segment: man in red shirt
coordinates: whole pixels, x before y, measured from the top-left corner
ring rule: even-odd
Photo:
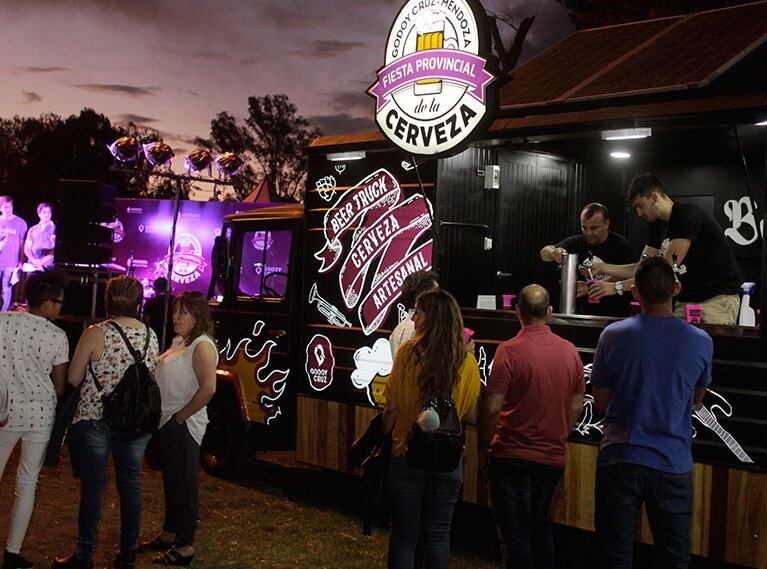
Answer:
[[[585,388],[582,363],[574,345],[554,334],[545,322],[552,312],[547,291],[541,286],[533,284],[521,289],[516,314],[522,327],[517,336],[498,346],[481,408],[478,439],[480,464],[485,464],[493,513],[497,524],[505,569],[554,568],[554,551],[549,512],[554,492],[564,472],[566,442],[573,425],[581,413]]]

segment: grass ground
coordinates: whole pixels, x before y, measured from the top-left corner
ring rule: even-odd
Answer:
[[[245,481],[226,481],[201,474],[200,521],[195,545],[197,553],[193,566],[199,569],[227,568],[231,569],[366,568],[385,567],[387,535],[384,527],[375,527],[371,538],[362,536],[357,511],[360,494],[357,480],[332,473],[285,463],[292,461],[284,456],[277,456],[274,462],[256,462],[252,477]],[[42,568],[49,567],[53,556],[71,552],[75,543],[79,485],[72,477],[65,456],[58,468],[44,468],[38,489],[36,509],[26,539],[23,553]],[[119,543],[119,505],[112,478],[105,498],[95,562],[97,568],[107,567]],[[162,492],[160,474],[145,468],[142,481],[144,501],[141,534],[143,538],[151,538],[162,524]],[[14,454],[0,485],[0,541],[6,538],[17,461]],[[470,550],[454,552],[452,566],[458,569],[497,567],[491,559],[481,560]],[[155,567],[145,558],[138,567]]]
[[[373,569],[385,567],[388,534],[382,519],[370,538],[361,535],[358,515],[361,492],[358,479],[295,464],[291,453],[268,453],[255,463],[247,480],[227,481],[201,474],[199,527],[195,545],[197,553],[193,566],[198,569]],[[48,568],[54,556],[71,552],[75,543],[79,485],[71,475],[65,455],[60,467],[43,469],[37,496],[37,504],[23,552],[41,568]],[[494,526],[488,510],[460,503],[454,519],[451,547],[451,569],[487,569],[500,567]],[[105,498],[95,563],[97,569],[109,566],[119,541],[119,505],[112,479]],[[555,535],[558,546],[559,567],[570,569],[592,568],[593,540],[591,534],[556,528]],[[145,469],[142,478],[144,503],[141,534],[143,539],[152,538],[160,528],[163,508],[161,480],[158,472]],[[13,455],[0,485],[0,541],[6,538],[16,466],[16,455]],[[647,550],[640,550],[635,568],[653,567]],[[726,567],[698,559],[690,567],[696,569],[722,569]],[[137,567],[156,567],[144,556]]]

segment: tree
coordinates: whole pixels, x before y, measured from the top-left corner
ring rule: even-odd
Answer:
[[[506,15],[500,15],[493,13],[488,14],[491,26],[491,34],[495,51],[499,59],[500,69],[508,76],[511,71],[515,68],[521,55],[525,39],[535,20],[534,16],[524,18],[518,26],[514,25],[512,18]],[[514,38],[509,48],[506,48],[501,34],[498,25],[499,20],[515,30]]]
[[[319,129],[310,127],[308,121],[297,113],[297,109],[283,93],[259,97],[253,96],[248,98],[248,114],[242,126],[233,116],[225,111],[218,114],[211,122],[211,139],[198,141],[208,148],[219,152],[230,150],[245,157],[252,157],[259,166],[259,170],[251,169],[243,173],[241,180],[235,182],[235,190],[239,198],[253,188],[258,178],[267,177],[279,196],[298,201],[303,199],[303,188],[306,177],[306,162],[303,149],[321,134]]]
[[[233,179],[233,188],[237,199],[242,200],[250,193],[256,184],[259,176],[249,163],[254,157],[252,153],[253,140],[251,135],[246,127],[238,125],[236,119],[225,111],[221,111],[211,122],[211,139],[195,138],[195,144],[212,152],[232,151],[245,160],[246,164],[241,173]]]
[[[557,0],[557,2],[567,8],[570,18],[578,29],[584,29],[611,25],[641,20],[671,16],[718,8],[750,3],[754,0],[644,0],[640,1],[624,0]]]

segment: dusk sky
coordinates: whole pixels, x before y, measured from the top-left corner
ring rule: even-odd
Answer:
[[[117,123],[131,122],[158,130],[179,154],[191,150],[194,136],[208,136],[210,120],[223,109],[242,119],[249,96],[286,93],[302,115],[327,133],[375,130],[372,121],[373,102],[364,92],[382,63],[386,34],[401,4],[399,0],[340,0],[218,1],[34,0],[0,3],[0,117],[36,116],[49,111],[66,117],[90,106]],[[564,9],[553,0],[486,0],[486,9],[511,16],[516,24],[527,15],[537,16],[522,58],[527,58],[573,31]],[[514,31],[502,24],[502,31],[509,37]]]

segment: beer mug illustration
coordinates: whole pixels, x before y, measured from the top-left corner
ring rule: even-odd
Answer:
[[[438,20],[424,21],[417,25],[416,52],[432,49],[442,49],[444,46],[444,35],[445,23],[443,19]],[[442,89],[442,81],[439,79],[424,79],[416,82],[414,87],[416,95],[432,95],[441,93]]]

